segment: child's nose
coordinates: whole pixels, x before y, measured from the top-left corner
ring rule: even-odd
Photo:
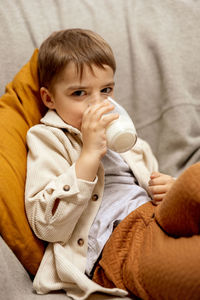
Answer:
[[[95,104],[101,103],[101,102],[107,98],[107,95],[104,95],[100,94],[102,95],[98,94],[94,94],[96,95],[91,95],[90,100],[89,98],[89,103],[90,105]]]

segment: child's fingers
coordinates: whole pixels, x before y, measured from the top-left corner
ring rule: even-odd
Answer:
[[[163,199],[164,198],[166,194],[157,194],[159,195],[154,195],[152,198],[152,202],[155,206],[156,205],[160,204]]]
[[[151,180],[152,179],[159,177],[161,174],[162,173],[156,172],[152,172],[150,176]]]
[[[165,185],[174,181],[174,180],[171,176],[163,174],[162,175],[161,172],[159,177],[155,177],[149,180],[149,186],[158,185]]]
[[[150,179],[149,182],[149,186],[163,185],[166,184],[166,180],[160,177],[154,179]]]
[[[153,196],[153,201],[155,202],[159,201],[158,202],[163,200],[164,196],[165,198],[166,193],[161,193],[163,194],[157,194]]]
[[[113,113],[106,115],[102,116],[102,118],[101,118],[106,128],[109,124],[110,123],[115,120],[119,118],[119,114],[117,113]]]
[[[153,172],[150,177],[149,184],[149,188],[148,186],[149,192],[153,200],[151,201],[155,204],[157,204],[161,201],[162,201],[166,194],[173,184],[175,180],[174,178],[168,175],[156,172]]]
[[[110,112],[114,109],[114,106],[107,101],[102,101],[101,103],[95,104],[88,106],[84,113],[84,115],[91,115],[89,116],[93,117],[100,119],[104,113],[105,114],[106,114]]]
[[[115,120],[119,118],[119,114],[117,113],[112,113],[112,111],[114,108],[114,106],[108,101],[102,101],[101,103],[95,104],[88,106],[84,113],[83,117],[83,121],[87,120],[90,124],[94,121],[98,122],[99,124],[101,123],[105,129],[108,125],[110,123]]]
[[[150,193],[153,195],[166,193],[168,189],[168,186],[166,185],[157,185],[153,186],[149,186]]]

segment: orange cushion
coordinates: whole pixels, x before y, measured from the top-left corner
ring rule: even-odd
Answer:
[[[32,126],[38,123],[45,110],[39,95],[39,88],[37,70],[37,63],[38,49],[36,49],[33,54],[30,60],[17,74],[11,83],[7,85],[5,94],[0,99],[0,138],[1,142],[0,151],[0,233],[6,242],[16,255],[23,265],[33,276],[36,272],[44,252],[44,243],[35,236],[31,230],[27,220],[24,205],[24,191],[26,171],[26,161],[27,157],[26,136],[27,130]]]

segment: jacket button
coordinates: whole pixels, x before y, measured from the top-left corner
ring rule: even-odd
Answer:
[[[93,202],[94,201],[97,201],[98,199],[98,195],[96,194],[95,193],[92,197]]]
[[[63,188],[64,191],[69,191],[70,190],[70,186],[69,185],[65,185]]]
[[[47,188],[47,190],[46,190],[48,194],[52,194],[54,190],[51,188]]]
[[[81,237],[80,240],[79,238],[77,242],[79,246],[83,246],[84,245],[84,241]]]

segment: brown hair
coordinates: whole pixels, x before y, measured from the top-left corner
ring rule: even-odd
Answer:
[[[58,31],[53,33],[44,41],[40,47],[39,51],[38,60],[38,66],[40,85],[49,89],[52,89],[52,86],[56,81],[63,70],[68,64],[70,62],[74,62],[77,69],[77,73],[81,78],[83,70],[85,64],[90,67],[92,72],[92,64],[102,68],[106,65],[110,66],[114,73],[116,69],[116,65],[114,56],[111,48],[103,38],[91,30],[78,29],[71,29]]]

